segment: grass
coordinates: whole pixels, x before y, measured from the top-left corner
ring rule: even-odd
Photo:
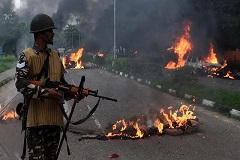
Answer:
[[[0,58],[0,73],[12,68],[16,66],[17,59],[16,58],[14,55],[1,55]]]
[[[240,110],[240,93],[238,92],[223,90],[225,89],[211,87],[197,84],[198,83],[179,83],[173,82],[169,79],[161,78],[161,80],[153,83],[155,84],[153,85],[158,84],[162,86],[162,91],[167,92],[169,88],[177,90],[177,92],[176,96],[181,97],[179,98],[184,98],[185,94],[194,95],[192,96],[196,97],[196,102],[200,104],[201,104],[203,98],[212,101],[214,101],[218,107],[226,107],[228,108]]]

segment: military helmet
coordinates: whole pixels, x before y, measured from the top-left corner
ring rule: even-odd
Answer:
[[[34,33],[39,32],[50,29],[58,29],[55,26],[53,21],[52,18],[45,14],[37,14],[32,20],[30,26],[30,33]]]

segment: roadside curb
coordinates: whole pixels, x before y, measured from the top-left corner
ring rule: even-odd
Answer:
[[[225,113],[229,114],[233,117],[240,118],[240,111],[235,109],[230,108],[219,105],[216,105],[216,102],[206,99],[202,99],[202,101],[200,105],[206,107],[214,108],[215,107],[221,111]],[[138,82],[143,84],[144,82],[144,80],[141,78],[137,78],[133,76],[129,76],[129,74],[126,74],[122,72],[117,71],[113,69],[111,71],[116,74],[118,74],[127,78],[129,77],[132,80],[134,80]],[[197,97],[194,96],[187,93],[186,92],[183,98],[184,98],[188,100],[195,100]],[[177,91],[177,90],[170,88],[168,89],[168,93],[172,95],[176,95]],[[101,68],[99,69],[102,69],[110,71],[108,68],[102,67],[98,65],[94,64],[91,65]],[[155,87],[160,90],[164,87],[158,83]],[[146,80],[145,79],[145,84],[150,85],[152,81]]]
[[[5,79],[0,82],[0,87],[1,87],[9,82],[14,79],[14,75],[12,76],[11,76]]]

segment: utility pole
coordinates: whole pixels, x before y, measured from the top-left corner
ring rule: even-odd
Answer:
[[[71,34],[72,44],[72,51],[73,49],[73,30],[71,30]]]
[[[80,18],[77,19],[77,23],[79,34],[78,32],[79,38],[78,36],[79,44],[79,49],[80,47],[80,41],[81,37],[80,32]]]
[[[113,61],[112,66],[114,66],[116,54],[116,0],[113,0],[114,14],[114,39],[113,54]]]

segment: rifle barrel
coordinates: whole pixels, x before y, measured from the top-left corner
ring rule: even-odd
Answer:
[[[117,102],[117,99],[110,98],[108,97],[100,96],[95,94],[89,93],[89,95],[96,97],[102,98],[103,99],[110,100],[116,102]]]

